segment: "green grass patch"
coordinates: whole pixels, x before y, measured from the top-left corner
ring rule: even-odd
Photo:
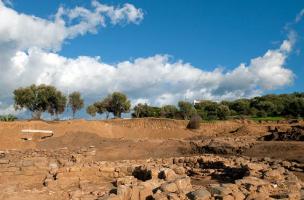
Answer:
[[[287,118],[280,116],[277,116],[273,117],[250,117],[249,119],[256,121],[273,121],[284,120]]]

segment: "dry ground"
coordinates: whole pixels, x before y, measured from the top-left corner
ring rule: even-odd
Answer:
[[[269,126],[290,126],[289,124],[263,123],[262,124],[249,121],[227,121],[207,123],[203,123],[199,130],[192,131],[186,129],[187,121],[180,120],[158,119],[123,119],[121,120],[95,121],[76,120],[56,122],[36,121],[27,121],[5,122],[0,122],[0,150],[13,149],[45,149],[49,150],[62,148],[77,149],[83,147],[95,146],[97,150],[97,159],[102,160],[112,160],[139,159],[176,156],[193,153],[189,141],[212,139],[227,138],[233,139],[236,138],[257,138],[266,134]],[[253,145],[253,147],[245,151],[244,155],[255,157],[271,157],[279,159],[294,160],[304,163],[304,146],[302,142],[278,142],[272,141],[268,142],[260,141]],[[32,141],[27,141],[20,139],[25,135],[20,133],[22,129],[34,129],[51,130],[55,133],[53,137],[43,139],[39,139],[39,135],[34,135]]]
[[[304,173],[300,170],[304,163],[304,148],[303,141],[258,141],[258,138],[266,135],[271,127],[279,127],[283,130],[289,128],[295,124],[271,122],[260,123],[243,120],[226,121],[203,123],[200,129],[195,131],[186,129],[187,121],[180,120],[158,119],[148,118],[150,119],[127,119],[100,121],[73,120],[69,121],[28,121],[0,122],[0,160],[5,168],[0,170],[5,176],[0,179],[0,190],[4,191],[0,199],[22,199],[22,195],[26,195],[26,199],[72,199],[73,191],[64,188],[58,189],[59,185],[53,186],[53,182],[63,185],[73,182],[79,182],[77,186],[69,186],[69,188],[79,188],[84,191],[90,191],[82,185],[81,178],[91,183],[90,187],[96,187],[103,179],[102,187],[110,188],[112,179],[105,177],[96,181],[96,173],[107,173],[108,167],[99,165],[107,165],[108,160],[118,162],[125,160],[147,160],[154,159],[153,163],[162,162],[162,158],[171,160],[176,157],[195,156],[205,155],[205,153],[218,154],[226,154],[220,159],[229,158],[224,161],[230,164],[229,154],[237,155],[233,159],[234,163],[239,163],[238,156],[249,156],[244,160],[258,163],[263,162],[276,169],[275,161],[268,161],[268,157],[277,160],[283,167],[282,160],[289,160],[293,167],[285,166],[288,170],[295,166],[294,173],[299,179],[304,180]],[[218,179],[221,175],[216,178],[203,173],[219,173],[213,167],[208,171],[191,177],[192,185],[197,188],[220,182]],[[35,163],[43,163],[55,161],[61,166],[55,174],[63,174],[58,177],[52,174],[52,166],[48,165],[51,169],[46,177],[43,165],[41,174],[35,174],[35,170],[42,166],[33,164],[33,158]],[[20,131],[24,129],[30,129],[49,130],[53,131],[55,135],[41,134],[25,134]],[[65,167],[71,173],[77,174],[78,179],[74,180],[72,175],[65,175],[66,171],[59,171]],[[83,156],[81,163],[77,163],[79,158],[74,156],[76,151]],[[91,162],[97,163],[98,168],[94,171],[90,167]],[[69,165],[76,166],[82,165],[83,169],[75,169]],[[142,161],[126,161],[135,164]],[[19,168],[18,159],[23,160]],[[92,160],[85,160],[87,155]],[[32,140],[24,140],[24,138],[32,138]],[[10,149],[12,153],[4,153]],[[50,177],[51,183],[46,182]],[[303,122],[296,123],[302,126]],[[57,191],[52,193],[52,188]],[[2,153],[6,157],[1,158]],[[117,173],[114,169],[113,174]],[[226,175],[231,176],[230,172]],[[37,167],[32,169],[33,165]],[[121,170],[126,168],[122,166]],[[101,195],[93,193],[96,196]]]

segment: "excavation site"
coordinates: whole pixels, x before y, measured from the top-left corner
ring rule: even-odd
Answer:
[[[191,130],[186,128],[189,121],[165,119],[146,118],[142,119],[119,119],[96,121],[77,120],[63,121],[26,121],[0,122],[0,199],[14,200],[23,199],[44,199],[103,200],[153,199],[158,200],[197,199],[201,200],[216,199],[238,200],[245,199],[303,199],[304,187],[304,144],[304,122],[299,120],[268,122],[264,121],[256,122],[248,120],[233,120],[201,123],[200,129]],[[39,130],[33,133],[29,130]]]
[[[0,200],[304,200],[304,0],[0,0]]]

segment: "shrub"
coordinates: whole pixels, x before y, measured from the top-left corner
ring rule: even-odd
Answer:
[[[259,110],[258,112],[257,110],[256,116],[259,117],[267,117],[267,113],[263,110]]]
[[[188,129],[199,129],[200,127],[201,121],[202,123],[202,117],[201,119],[200,115],[193,115],[190,120],[187,126]]]
[[[10,121],[14,121],[18,118],[10,114],[8,115],[4,115],[0,116],[0,121],[6,121],[6,122]]]

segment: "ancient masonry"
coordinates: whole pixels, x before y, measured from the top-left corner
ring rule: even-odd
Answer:
[[[278,199],[304,199],[304,184],[292,173],[304,170],[303,164],[277,160],[272,160],[268,158],[256,159],[238,156],[220,156],[207,154],[199,156],[167,158],[163,159],[133,160],[128,160],[112,162],[108,161],[94,161],[96,149],[92,146],[74,151],[64,148],[53,151],[33,150],[20,151],[14,150],[0,152],[0,199],[56,199],[91,200],[95,199],[102,200],[143,200],[148,199],[163,200],[192,199],[196,200],[221,199],[229,200]]]

